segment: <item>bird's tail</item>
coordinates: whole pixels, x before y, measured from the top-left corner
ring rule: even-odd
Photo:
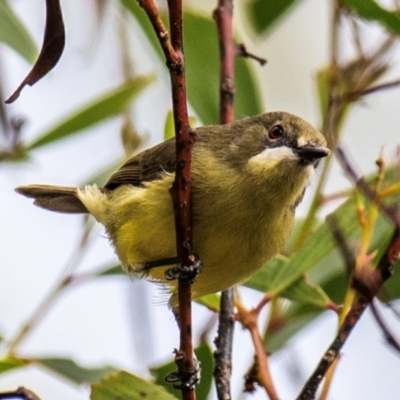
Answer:
[[[46,185],[35,184],[33,185],[22,186],[15,189],[17,193],[21,194],[27,197],[35,199],[34,204],[40,207],[53,211],[64,213],[88,213],[88,210],[77,196],[77,192],[78,188],[74,187],[70,187]]]

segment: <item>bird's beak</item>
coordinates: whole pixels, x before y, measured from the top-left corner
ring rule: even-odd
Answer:
[[[309,146],[305,146],[293,148],[293,152],[304,162],[308,164],[314,163],[313,164],[315,165],[319,160],[320,159],[325,157],[329,155],[330,154],[330,150],[326,147],[320,146],[313,146],[307,145]]]

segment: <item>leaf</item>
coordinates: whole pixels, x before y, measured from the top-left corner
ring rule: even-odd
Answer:
[[[346,7],[351,11],[355,13],[359,16],[369,21],[378,22],[389,31],[397,35],[400,35],[400,11],[389,11],[381,6],[376,2],[372,0],[342,0],[342,5]]]
[[[290,8],[296,4],[300,3],[300,1],[294,0],[251,0],[247,5],[248,14],[250,18],[251,22],[251,26],[257,34],[263,34],[273,26]]]
[[[39,56],[32,69],[17,89],[10,98],[6,100],[7,104],[14,102],[19,97],[20,93],[25,86],[28,85],[32,86],[43,77],[58,63],[63,51],[65,43],[65,32],[59,0],[46,0],[46,23],[44,37],[42,47]]]
[[[124,83],[124,84],[90,103],[85,105],[64,119],[64,120],[48,130],[31,143],[27,145],[26,150],[30,150],[47,145],[71,136],[82,130],[87,128],[116,115],[120,113],[126,109],[134,98],[155,79],[151,76],[143,76]]]
[[[191,105],[204,124],[215,124],[219,122],[219,61],[218,40],[215,22],[209,17],[186,10],[184,14],[184,25],[185,61],[188,99]],[[238,58],[236,64],[235,114],[238,118],[260,114],[262,109],[258,87],[248,59]],[[160,61],[165,65],[165,59],[153,29],[145,13],[135,1],[125,0],[119,0],[127,8],[139,24]],[[167,14],[159,12],[165,22]]]
[[[219,312],[220,306],[220,295],[216,293],[214,293],[202,297],[195,300],[195,302],[206,307],[211,310]]]
[[[34,42],[25,27],[9,5],[6,0],[2,0],[0,3],[0,41],[4,43],[13,49],[23,57],[27,61],[33,64],[37,56],[38,51]]]
[[[171,110],[167,113],[164,126],[164,141],[165,141],[175,136],[175,129],[174,124],[173,113]]]
[[[208,396],[210,392],[213,379],[214,360],[211,348],[207,343],[203,343],[194,350],[197,359],[200,363],[201,371],[201,378],[200,382],[196,387],[196,400],[207,400]],[[171,361],[156,367],[150,369],[155,378],[155,383],[165,388],[170,394],[176,395],[180,392],[164,380],[166,376],[177,368],[175,361]]]
[[[91,385],[91,393],[90,400],[136,400],[140,399],[163,400],[176,400],[177,398],[168,393],[162,388],[148,381],[124,371],[119,372],[111,375],[99,382]]]
[[[325,309],[331,302],[331,301],[325,292],[317,285],[308,282],[304,276],[302,276],[281,292],[276,294],[279,296],[302,304],[308,304]],[[276,256],[252,276],[252,277],[243,285],[265,293],[270,293],[270,283],[279,272],[289,261],[281,256]]]
[[[4,359],[0,359],[0,374],[9,371],[13,369],[24,367],[27,365],[27,362],[16,358],[6,358]]]
[[[50,370],[60,375],[65,378],[78,384],[96,382],[114,372],[118,370],[117,368],[111,366],[107,366],[96,368],[85,368],[77,364],[73,359],[65,358],[47,357],[49,358],[35,358],[31,361]]]
[[[100,269],[98,273],[96,273],[96,276],[101,277],[117,275],[126,275],[126,272],[124,272],[121,265],[119,264],[113,266],[104,268],[105,269]]]

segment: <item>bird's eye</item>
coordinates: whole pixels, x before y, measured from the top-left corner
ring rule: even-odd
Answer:
[[[283,135],[284,131],[282,126],[280,125],[275,125],[275,126],[271,128],[268,134],[269,138],[274,140],[279,138]]]

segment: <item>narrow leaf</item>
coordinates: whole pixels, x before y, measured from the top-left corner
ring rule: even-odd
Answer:
[[[378,22],[389,31],[397,35],[400,35],[400,11],[390,11],[386,9],[379,5],[376,1],[370,0],[342,0],[342,5],[346,7],[355,13],[359,16],[369,21]]]
[[[58,63],[63,51],[65,43],[65,32],[60,3],[59,0],[46,0],[46,23],[44,37],[42,47],[38,58],[32,69],[14,93],[6,102],[7,104],[14,102],[19,96],[23,88],[27,85],[31,86],[43,77]]]
[[[275,292],[277,296],[285,298],[299,303],[313,305],[325,309],[331,301],[328,296],[320,286],[310,283],[304,276],[302,276],[280,292]],[[250,280],[243,285],[265,293],[270,292],[270,285],[274,278],[279,272],[288,263],[287,259],[280,256],[277,256],[265,265],[250,278]]]
[[[33,362],[50,370],[58,374],[67,379],[79,384],[96,382],[105,377],[118,370],[118,369],[110,366],[106,366],[97,368],[85,368],[77,364],[74,360],[66,358],[54,358],[51,357],[47,358],[40,358],[32,359]]]
[[[155,79],[150,76],[144,76],[132,80],[123,84],[123,85],[79,109],[74,113],[70,115],[61,122],[41,135],[30,144],[28,144],[26,150],[30,150],[50,144],[65,138],[70,137],[80,131],[116,115],[120,113],[126,109],[134,98]]]
[[[26,366],[27,362],[14,358],[6,358],[4,359],[0,359],[0,374],[9,371],[13,369],[20,368]]]
[[[263,34],[273,26],[293,5],[300,3],[300,0],[252,0],[247,4],[248,10],[248,14],[251,20],[251,26],[257,34]]]
[[[11,8],[6,0],[2,0],[0,3],[0,41],[4,43],[13,49],[23,57],[27,61],[32,64],[37,57],[38,51],[34,42],[30,35],[21,21]]]
[[[99,382],[91,385],[91,400],[135,400],[142,399],[161,400],[176,400],[177,398],[167,392],[162,388],[149,381],[143,379],[124,371],[119,372],[111,375]]]

